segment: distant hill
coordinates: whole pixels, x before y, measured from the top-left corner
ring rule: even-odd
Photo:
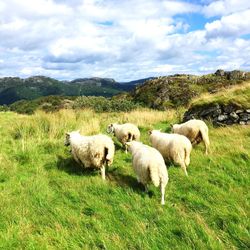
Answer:
[[[81,78],[70,81],[60,81],[49,77],[41,76],[33,76],[28,78],[24,79],[17,77],[8,77],[0,78],[0,105],[6,104],[10,104],[20,100],[32,100],[44,96],[56,95],[61,96],[79,96],[83,95],[90,96],[99,96],[110,97],[119,93],[133,89],[135,86],[135,84],[142,83],[146,80],[139,80],[131,82],[123,83],[117,83],[114,79],[106,78]]]

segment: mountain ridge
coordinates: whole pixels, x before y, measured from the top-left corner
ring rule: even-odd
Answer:
[[[90,77],[92,78],[79,78],[69,81],[64,81],[58,80],[50,77],[39,75],[28,77],[27,78],[13,77],[6,77],[0,78],[0,105],[9,104],[13,103],[20,100],[32,100],[44,96],[56,95],[75,96],[85,95],[94,96],[98,96],[111,97],[116,94],[126,91],[130,91],[134,87],[136,83],[142,83],[143,79],[136,80],[131,82],[123,83],[116,82],[114,79],[110,78]]]

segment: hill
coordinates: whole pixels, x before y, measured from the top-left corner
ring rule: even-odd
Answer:
[[[250,79],[250,73],[234,70],[235,71],[226,72],[222,70],[218,70],[213,74],[211,74],[200,76],[181,74],[174,75],[170,76],[160,77],[146,81],[144,84],[138,86],[128,94],[122,94],[123,98],[128,98],[136,102],[142,103],[148,107],[152,108],[163,109],[174,107],[182,106],[186,106],[190,103],[192,99],[204,93],[214,93],[219,91],[224,88],[239,84]]]
[[[10,112],[0,113],[0,186],[1,192],[0,215],[0,249],[150,249],[249,249],[249,225],[248,221],[250,208],[248,200],[250,153],[249,128],[246,126],[238,126],[215,128],[210,126],[211,151],[208,157],[204,155],[203,145],[196,146],[191,153],[191,163],[188,170],[190,177],[186,177],[180,167],[168,166],[170,180],[166,190],[166,206],[160,206],[160,189],[150,186],[150,194],[145,194],[142,187],[138,184],[131,166],[131,155],[124,153],[119,143],[115,140],[116,152],[114,163],[107,171],[107,181],[103,183],[98,172],[82,170],[73,160],[68,149],[63,146],[65,132],[79,128],[85,134],[105,133],[107,124],[114,122],[131,122],[139,125],[144,143],[149,143],[147,131],[150,127],[169,131],[170,123],[179,121],[174,111],[160,111],[140,109],[129,113],[97,113],[87,110],[63,110],[53,113],[38,112],[32,116],[20,115]]]
[[[0,78],[0,105],[9,104],[13,103],[19,100],[32,100],[44,96],[54,95],[69,96],[79,96],[83,95],[90,96],[101,96],[110,97],[114,95],[122,92],[131,90],[138,83],[144,82],[144,79],[132,82],[122,83],[122,84],[117,82],[113,79],[105,78],[81,78],[70,81],[61,81],[51,78],[43,76],[35,76],[24,79],[16,77],[8,77]]]

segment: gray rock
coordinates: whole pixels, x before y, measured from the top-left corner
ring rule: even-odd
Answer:
[[[231,112],[229,116],[231,117],[229,118],[232,118],[234,120],[238,120],[239,118],[239,117],[235,112]]]
[[[239,124],[241,125],[245,125],[247,123],[244,121],[240,121]]]
[[[229,113],[233,112],[235,109],[236,108],[232,105],[228,105],[223,107],[224,111],[224,112]]]
[[[250,120],[245,123],[248,125],[250,125]]]
[[[246,109],[246,112],[249,113],[250,113],[250,109]]]
[[[217,121],[221,122],[227,120],[228,119],[228,115],[222,114],[218,116]]]
[[[235,113],[238,114],[243,113],[245,111],[243,110],[236,110]]]
[[[229,119],[230,120],[226,120],[224,121],[226,125],[231,125],[235,123],[233,120]]]
[[[215,73],[216,76],[224,76],[225,75],[225,71],[221,69],[218,69]]]
[[[220,107],[217,103],[216,105],[209,107],[202,111],[200,114],[201,117],[208,116],[213,116],[213,114],[220,114],[221,112]]]
[[[240,120],[245,121],[246,121],[250,120],[250,114],[246,113],[241,113],[240,115],[239,113]]]

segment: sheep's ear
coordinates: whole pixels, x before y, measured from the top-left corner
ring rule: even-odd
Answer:
[[[152,134],[152,130],[149,130],[148,133],[150,136]]]
[[[170,127],[173,128],[173,124],[171,122]]]
[[[66,132],[65,135],[68,136],[71,134],[68,132]]]

